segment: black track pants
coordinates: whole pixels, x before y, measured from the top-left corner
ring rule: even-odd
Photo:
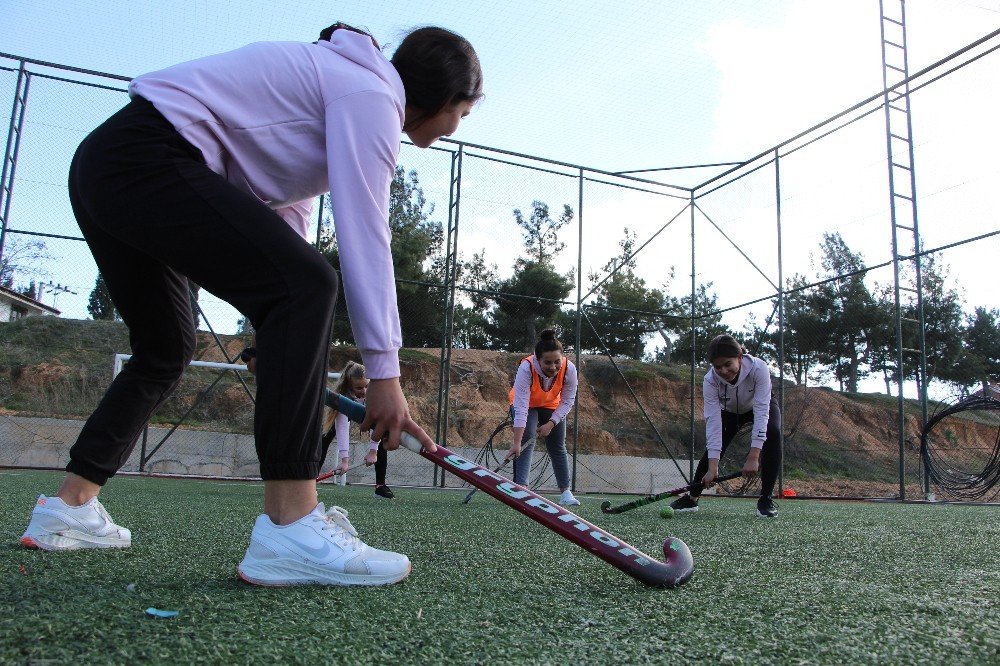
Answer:
[[[772,497],[780,466],[782,456],[780,443],[781,415],[776,396],[772,396],[765,441],[761,453],[760,459],[761,497]],[[721,458],[741,427],[746,423],[753,421],[753,411],[741,415],[722,410],[722,449]],[[699,461],[693,482],[701,481],[708,469],[707,450]],[[692,491],[691,496],[696,497],[700,496],[700,491]]]
[[[380,443],[377,450],[375,468],[376,485],[383,485],[386,483],[387,465],[387,452],[384,446],[384,444]]]
[[[254,434],[264,480],[314,479],[320,470],[322,393],[326,378],[328,344],[338,285],[336,273],[326,260],[273,211],[251,195],[237,189],[206,167],[199,151],[184,139],[149,102],[136,98],[92,133],[79,146],[70,170],[69,191],[74,213],[118,310],[129,329],[132,357],[107,391],[71,450],[67,470],[102,485],[125,463],[148,419],[175,389],[195,348],[195,331],[188,292],[188,279],[235,306],[255,327],[258,352],[257,387]]]

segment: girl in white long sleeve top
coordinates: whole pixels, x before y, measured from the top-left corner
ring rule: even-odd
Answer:
[[[566,418],[574,405],[577,393],[577,370],[575,365],[563,355],[563,348],[553,329],[544,329],[536,343],[534,354],[521,360],[509,395],[513,425],[513,441],[507,459],[514,459],[514,481],[527,486],[536,436],[544,438],[560,492],[559,503],[565,506],[575,506],[581,504],[572,493],[566,444]]]
[[[777,509],[771,498],[781,462],[780,432],[781,419],[776,397],[772,395],[770,371],[762,360],[746,354],[745,349],[731,335],[721,335],[713,339],[708,345],[708,358],[712,366],[703,380],[704,415],[706,420],[706,451],[699,462],[693,482],[701,482],[705,488],[711,486],[718,474],[718,464],[727,447],[743,425],[752,421],[750,452],[742,469],[744,477],[751,478],[760,473],[762,490],[757,506],[757,516],[773,518],[777,516]],[[696,511],[701,490],[694,490],[689,494],[679,498],[670,505],[677,511]]]
[[[340,474],[346,474],[350,465],[350,422],[345,414],[337,410],[337,393],[364,405],[370,381],[366,375],[365,366],[349,360],[343,369],[333,390],[326,390],[326,404],[333,412],[334,417],[323,440],[325,458],[328,445],[335,438],[338,445],[338,469]],[[364,459],[365,466],[375,466],[376,483],[373,495],[379,499],[394,499],[394,492],[386,485],[387,463],[387,454],[384,445],[369,436],[369,449]]]

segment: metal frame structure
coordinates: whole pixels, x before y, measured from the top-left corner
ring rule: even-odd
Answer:
[[[907,376],[905,361],[914,358],[922,408],[922,423],[927,421],[927,378],[920,268],[921,257],[944,248],[923,249],[917,225],[914,155],[910,104],[911,82],[976,46],[998,37],[999,30],[911,76],[907,68],[904,0],[881,0],[883,90],[782,143],[745,161],[656,169],[612,172],[479,145],[447,140],[442,142],[451,158],[444,283],[431,286],[444,289],[443,320],[436,428],[436,440],[446,445],[448,427],[451,354],[454,344],[454,316],[457,292],[467,289],[458,283],[458,246],[463,162],[471,159],[486,160],[577,180],[578,223],[577,292],[575,301],[560,304],[576,307],[575,348],[579,364],[582,326],[592,326],[586,311],[600,307],[587,302],[599,285],[584,293],[582,269],[586,185],[591,182],[619,186],[686,202],[685,207],[632,254],[637,255],[666,227],[688,211],[691,237],[691,301],[688,313],[671,312],[635,313],[660,319],[679,318],[690,321],[692,353],[690,363],[692,370],[700,365],[696,354],[697,326],[700,319],[774,299],[778,322],[778,362],[784,379],[785,342],[784,332],[786,288],[782,263],[782,223],[781,162],[782,158],[880,109],[885,115],[892,239],[892,260],[878,266],[866,266],[865,271],[891,265],[895,281],[899,440],[899,499],[905,499],[905,406],[902,387]],[[763,168],[774,168],[775,225],[778,256],[777,284],[744,253],[743,257],[774,286],[774,292],[752,302],[739,304],[713,313],[698,312],[694,301],[697,290],[696,249],[698,212],[712,223],[698,205],[699,199]],[[0,257],[6,233],[33,233],[10,229],[10,210],[18,150],[22,135],[28,88],[31,76],[46,76],[28,71],[28,64],[123,80],[127,78],[1,54],[19,62],[17,87],[7,138],[2,180]],[[722,166],[725,170],[693,187],[680,187],[646,177],[649,172]],[[692,371],[690,391],[689,447],[693,453],[697,385]],[[901,292],[908,290],[915,293],[917,317],[911,320],[904,319]],[[903,350],[904,325],[917,324],[919,349]],[[664,443],[640,399],[629,389],[636,405],[659,441]],[[913,251],[907,255],[901,251],[900,230],[912,233]],[[911,262],[915,279],[912,286],[903,284],[903,264]],[[573,427],[574,486],[576,478],[576,447],[579,436],[579,417]],[[629,384],[611,353],[607,354],[623,382]],[[886,3],[898,3],[898,12],[886,12]],[[995,235],[988,234],[949,245],[954,246]],[[694,475],[693,454],[687,469],[687,479]],[[784,381],[777,389],[784,409]],[[929,490],[926,474],[922,477],[926,494]],[[605,280],[621,269],[620,265],[610,271]]]
[[[906,499],[905,475],[906,416],[902,385],[907,375],[908,356],[914,359],[921,413],[921,432],[928,421],[926,347],[921,264],[921,242],[918,225],[915,163],[913,143],[905,17],[905,0],[880,0],[883,78],[883,107],[885,115],[893,266],[898,382],[898,421],[899,489],[900,499]],[[904,317],[903,291],[912,294],[916,304],[916,318]],[[906,348],[904,326],[916,324],[917,348]],[[913,251],[907,256],[901,256],[901,233],[909,232]],[[910,261],[913,268],[913,280],[906,285],[901,264]],[[930,496],[929,478],[925,471],[923,478],[924,493]],[[890,87],[890,77],[901,76],[902,80]]]
[[[455,299],[458,276],[458,247],[463,151],[461,145],[458,150],[451,153],[451,164],[450,168],[448,218],[445,249],[445,291],[441,353],[441,363],[439,375],[439,395],[436,425],[436,440],[446,446],[447,439],[451,357],[453,346]],[[433,484],[438,485],[439,468],[435,466],[433,470]],[[440,482],[444,484],[444,473],[440,470]]]
[[[0,259],[2,259],[6,242],[9,224],[11,203],[14,185],[18,154],[22,138],[25,113],[27,105],[29,89],[32,75],[26,68],[26,61],[20,60],[17,77],[3,161],[2,174],[0,178]]]

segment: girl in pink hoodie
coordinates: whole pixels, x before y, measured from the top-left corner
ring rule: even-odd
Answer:
[[[133,357],[117,376],[71,449],[67,476],[56,497],[40,497],[21,543],[50,550],[130,546],[131,532],[113,523],[96,498],[100,489],[126,461],[147,419],[175,388],[195,349],[195,332],[188,292],[188,279],[232,304],[254,325],[258,351],[255,438],[264,486],[264,514],[257,519],[240,575],[259,584],[382,584],[404,579],[411,567],[406,556],[372,549],[360,542],[341,509],[327,511],[318,501],[315,481],[321,464],[321,416],[331,324],[338,291],[338,274],[304,237],[315,197],[330,192],[347,302],[355,338],[369,376],[365,428],[392,450],[406,431],[432,450],[435,443],[411,418],[399,382],[400,333],[388,225],[388,199],[402,132],[419,148],[452,134],[482,95],[482,74],[476,52],[464,38],[440,27],[411,31],[388,60],[370,34],[336,23],[322,31],[317,42],[263,42],[136,77],[129,86],[130,102],[82,141],[70,168],[69,191],[74,214],[130,335]]]

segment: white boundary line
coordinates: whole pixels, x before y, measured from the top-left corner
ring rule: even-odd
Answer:
[[[194,360],[189,363],[189,366],[210,368],[222,370],[233,370],[239,372],[247,371],[247,366],[243,364],[224,363],[216,362],[200,361]],[[116,353],[114,358],[113,371],[113,378],[117,376],[121,371],[125,362],[133,357],[129,354]],[[337,379],[341,376],[339,372],[328,372],[328,378],[333,379]]]

